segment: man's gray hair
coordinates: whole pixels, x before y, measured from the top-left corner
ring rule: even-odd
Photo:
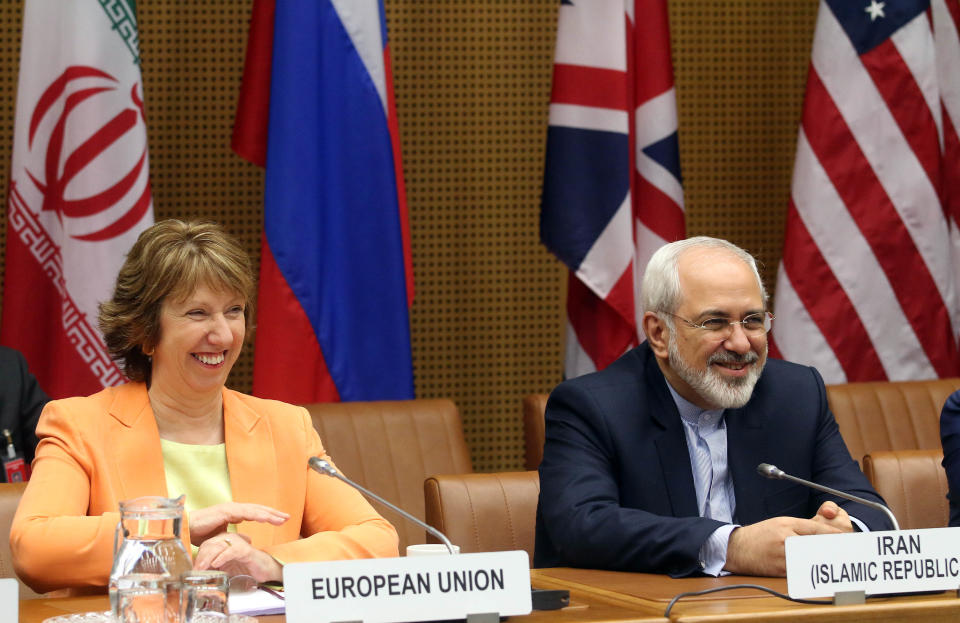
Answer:
[[[723,249],[729,251],[744,261],[751,269],[758,283],[764,303],[767,303],[768,296],[757,268],[756,261],[751,254],[726,240],[703,236],[698,236],[666,244],[659,248],[650,259],[645,271],[641,292],[641,298],[644,312],[648,311],[674,313],[681,303],[681,292],[678,263],[679,259],[686,251],[697,248],[714,249]]]

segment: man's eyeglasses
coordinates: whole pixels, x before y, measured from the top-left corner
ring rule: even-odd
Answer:
[[[751,314],[738,321],[733,321],[720,317],[709,318],[700,323],[695,323],[675,314],[668,312],[662,312],[681,320],[691,327],[703,330],[712,336],[710,337],[725,338],[732,334],[734,325],[739,324],[747,335],[759,335],[767,333],[771,329],[774,316],[771,312],[763,312]]]

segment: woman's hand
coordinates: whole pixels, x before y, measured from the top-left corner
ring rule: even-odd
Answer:
[[[201,545],[194,563],[194,570],[215,569],[225,571],[232,577],[238,575],[250,575],[258,582],[282,582],[282,565],[270,555],[252,546],[247,536],[234,533],[225,533],[204,541]]]
[[[225,533],[228,525],[239,523],[243,521],[256,521],[279,526],[289,519],[289,514],[268,506],[250,503],[227,502],[196,510],[189,514],[189,528],[192,545],[200,546],[212,537],[221,533]]]

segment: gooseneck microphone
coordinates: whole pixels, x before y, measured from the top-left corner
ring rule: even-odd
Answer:
[[[327,461],[318,457],[311,457],[308,461],[309,467],[318,472],[338,479],[384,505],[413,523],[424,528],[427,532],[439,539],[447,548],[450,554],[455,554],[453,546],[447,537],[438,530],[411,514],[398,507],[364,487],[354,482],[342,474]]]
[[[900,530],[897,520],[889,508],[882,504],[862,497],[857,496],[796,477],[786,473],[773,465],[765,463],[760,463],[756,469],[759,474],[770,479],[780,479],[792,481],[823,492],[861,504],[884,512],[893,524],[895,530]]]

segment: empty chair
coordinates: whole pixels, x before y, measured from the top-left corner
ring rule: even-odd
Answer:
[[[349,478],[419,518],[424,519],[423,481],[429,475],[435,473],[469,473],[472,468],[458,409],[452,401],[444,399],[416,399],[412,400],[330,403],[318,403],[303,405],[308,409],[325,448],[339,469]],[[396,528],[400,538],[400,553],[404,552],[406,545],[425,542],[424,530],[376,502],[371,502]]]
[[[534,471],[518,472],[483,473],[430,476],[423,485],[427,523],[444,533],[463,553],[520,550],[527,551],[532,565],[537,504],[540,489],[538,472]]]
[[[901,529],[947,527],[949,518],[949,505],[946,497],[948,489],[946,475],[941,465],[943,455],[941,450],[925,449],[921,450],[876,451],[866,455],[862,461],[865,474],[897,518]]]
[[[864,455],[878,451],[940,448],[939,414],[948,396],[960,386],[960,377],[921,381],[891,381],[841,384],[827,386],[827,396],[830,407],[836,418],[840,431],[853,458],[860,461]]]

